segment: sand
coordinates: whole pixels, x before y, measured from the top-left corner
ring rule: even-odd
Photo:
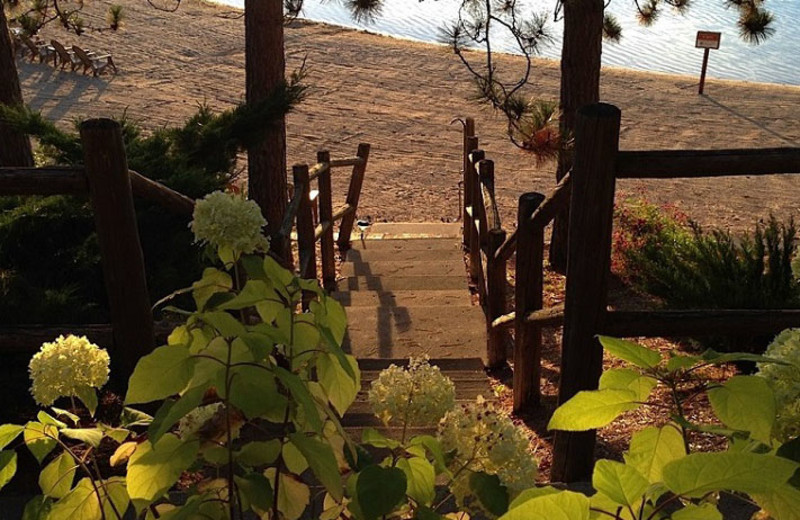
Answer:
[[[513,228],[517,196],[524,191],[549,191],[554,183],[554,164],[541,166],[506,140],[503,119],[469,100],[473,88],[463,67],[445,47],[406,41],[336,27],[297,21],[286,29],[286,52],[290,71],[306,59],[310,97],[288,117],[289,163],[312,162],[317,149],[329,149],[335,159],[353,155],[358,142],[370,142],[373,150],[361,199],[360,215],[380,221],[449,221],[457,219],[461,137],[459,124],[449,124],[455,116],[475,116],[483,147],[496,163],[498,197],[506,227]],[[93,78],[25,60],[18,61],[25,102],[65,127],[82,118],[127,114],[148,129],[177,124],[193,113],[200,102],[224,109],[244,99],[244,31],[241,13],[231,8],[185,0],[177,11],[171,14],[131,0],[113,0],[124,6],[124,25],[120,31],[93,31],[80,37],[49,27],[46,36],[113,54],[120,73]],[[666,149],[800,146],[800,88],[708,79],[704,96],[696,95],[697,78],[604,68],[601,89],[602,100],[620,106],[622,113],[621,149]],[[622,193],[642,193],[660,203],[672,203],[703,224],[712,224],[737,230],[749,228],[772,212],[782,217],[798,213],[800,182],[792,176],[620,182]],[[538,60],[530,92],[544,98],[557,99],[559,71],[557,62]],[[103,27],[109,2],[88,2],[83,17],[97,27]],[[347,174],[341,171],[334,178],[334,190],[343,199]],[[503,68],[522,66],[520,58],[503,55],[497,59]]]

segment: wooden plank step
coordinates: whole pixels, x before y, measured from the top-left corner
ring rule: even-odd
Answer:
[[[420,276],[400,276],[388,278],[377,276],[351,276],[338,281],[337,283],[339,291],[375,291],[382,292],[389,291],[393,292],[403,290],[461,290],[466,293],[468,285],[466,273],[455,276],[442,276],[438,277]]]
[[[424,305],[457,306],[472,306],[470,293],[462,288],[461,289],[439,290],[434,291],[428,290],[369,291],[337,291],[332,293],[333,297],[345,307],[404,307]]]
[[[364,262],[347,262],[342,265],[341,274],[346,277],[357,276],[379,276],[387,278],[401,276],[449,277],[454,276],[466,277],[466,269],[462,257],[446,258],[438,260],[405,260],[401,259]]]
[[[458,240],[450,239],[408,239],[386,240],[372,240],[368,239],[363,241],[357,240],[352,240],[352,249],[359,251],[432,251],[461,251],[461,246]]]
[[[412,248],[406,249],[394,247],[373,248],[369,242],[368,249],[352,249],[348,250],[345,257],[345,261],[354,263],[363,262],[400,260],[421,261],[432,261],[437,260],[463,258],[463,252],[460,247],[448,247],[440,249],[435,248],[419,249]]]

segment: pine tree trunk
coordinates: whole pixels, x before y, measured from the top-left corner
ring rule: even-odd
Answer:
[[[12,43],[10,38],[7,19],[1,2],[0,5],[0,103],[8,105],[21,105],[23,101]],[[0,166],[33,166],[33,158],[31,145],[28,137],[0,123]]]
[[[245,0],[246,78],[246,99],[248,103],[257,102],[267,97],[285,78],[284,38],[283,33],[283,2],[279,0]],[[268,223],[267,232],[271,239],[271,250],[279,257],[290,263],[288,244],[275,238],[285,213],[287,205],[286,142],[285,118],[281,118],[267,131],[263,142],[248,149],[248,195],[259,204]]]
[[[564,0],[564,29],[561,62],[561,84],[560,99],[562,135],[571,137],[574,132],[577,110],[583,106],[599,102],[599,84],[601,60],[604,0]],[[552,268],[562,273],[566,270],[568,223],[568,207],[555,218],[549,256],[549,260]],[[572,162],[571,151],[562,151],[559,155],[557,173],[557,180],[561,180],[571,167]]]

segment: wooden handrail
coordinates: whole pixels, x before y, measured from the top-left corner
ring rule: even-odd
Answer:
[[[499,317],[492,321],[491,326],[493,329],[510,327],[513,326],[516,318],[516,314],[515,311],[512,311]]]
[[[320,239],[323,234],[324,233],[329,230],[332,225],[332,221],[323,221],[316,226],[314,235],[315,241]]]
[[[568,172],[532,215],[530,220],[532,224],[543,228],[549,224],[563,206],[569,200],[571,179],[570,173]],[[506,240],[497,252],[495,256],[499,259],[507,261],[513,254],[516,248],[517,232],[516,229]]]
[[[486,226],[488,230],[498,230],[502,229],[499,211],[496,201],[495,195],[494,174],[494,163],[490,160],[483,160],[478,163],[478,173],[484,210],[484,214],[486,219]]]
[[[289,238],[296,218],[299,210],[302,198],[307,195],[305,188],[301,182],[295,179],[294,188],[294,194],[287,207],[284,218],[278,231],[278,235],[285,238]]]
[[[715,335],[748,335],[773,334],[787,328],[800,327],[800,310],[759,310],[708,309],[702,310],[615,311],[607,311],[601,330],[604,334],[626,337],[644,336],[649,337],[702,336]]]
[[[331,164],[329,163],[320,163],[318,162],[309,168],[309,180],[312,181],[316,179],[324,172],[329,172]]]
[[[157,203],[167,210],[178,214],[191,216],[194,210],[195,204],[194,200],[162,184],[152,180],[130,169],[129,172],[132,190],[134,195],[151,201]]]
[[[558,305],[551,307],[531,312],[525,317],[525,321],[529,323],[535,324],[541,327],[557,327],[563,325],[564,313],[564,305]]]
[[[695,178],[704,177],[779,174],[800,174],[800,148],[790,148],[707,150],[626,151],[619,152],[616,159],[615,168],[617,178],[669,178],[690,177]]]
[[[366,163],[365,159],[361,157],[352,157],[354,158],[340,159],[332,159],[330,162],[330,168],[339,167],[345,167],[360,166]]]
[[[349,204],[344,204],[335,211],[333,212],[332,217],[332,221],[335,222],[342,219],[346,216],[354,212],[355,208]]]

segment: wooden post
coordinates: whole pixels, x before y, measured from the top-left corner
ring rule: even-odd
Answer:
[[[581,108],[578,112],[575,136],[575,153],[572,174],[572,192],[570,208],[567,275],[559,400],[560,405],[582,390],[596,389],[602,370],[603,349],[595,337],[600,330],[607,303],[607,289],[609,276],[612,222],[615,184],[615,163],[619,140],[620,110],[613,105],[598,103]],[[557,431],[555,435],[551,482],[571,482],[589,479],[592,473],[596,431],[572,432]]]
[[[488,231],[487,270],[487,303],[489,319],[487,321],[487,367],[493,369],[498,368],[506,364],[506,342],[507,334],[505,328],[492,326],[494,320],[502,316],[507,312],[506,297],[506,260],[495,259],[495,253],[506,240],[506,231],[495,228]]]
[[[302,192],[297,215],[297,234],[300,274],[303,279],[316,279],[316,274],[315,227],[310,198],[310,186],[308,165],[298,164],[292,167],[295,188]]]
[[[360,196],[370,151],[370,145],[365,143],[360,143],[358,147],[357,156],[362,162],[353,166],[351,179],[347,195],[346,202],[353,210],[348,214],[343,217],[340,227],[338,239],[338,245],[340,252],[349,249],[350,245],[350,239],[354,224]]]
[[[469,227],[469,269],[470,279],[473,284],[477,284],[481,277],[481,250],[480,248],[481,238],[475,226],[475,222],[478,217],[476,207],[478,202],[475,193],[475,188],[478,184],[477,173],[474,165],[478,160],[482,160],[484,156],[484,151],[477,149],[478,142],[477,138],[469,138],[469,147],[476,146],[468,158],[465,176],[467,180],[465,187],[465,194],[470,192],[471,206],[471,216],[466,214],[467,220],[465,222]],[[476,162],[472,162],[474,158]]]
[[[463,246],[468,249],[470,245],[470,228],[471,224],[467,209],[472,203],[469,179],[470,153],[477,148],[477,139],[472,139],[475,135],[475,122],[473,118],[469,117],[465,121],[463,131],[462,170],[462,187],[464,196],[463,201],[462,215],[463,233]]]
[[[335,267],[333,229],[333,221],[331,173],[329,165],[321,173],[318,178],[319,194],[319,213],[320,223],[323,227],[323,232],[320,239],[323,283],[323,287],[328,291],[335,290],[336,281],[335,276]],[[317,153],[317,162],[320,163],[330,165],[330,153],[327,151],[321,151]]]
[[[698,94],[702,95],[704,92],[704,87],[707,69],[709,57],[710,49],[705,47],[701,71],[701,74],[699,83]]]
[[[110,348],[112,363],[112,374],[120,387],[127,387],[127,381],[140,357],[150,352],[155,346],[153,317],[147,288],[143,255],[141,248],[124,145],[119,123],[110,119],[93,119],[81,123],[80,130],[86,171],[100,250],[113,330],[113,344]]]
[[[515,330],[513,388],[513,412],[529,410],[540,402],[542,330],[539,325],[528,323],[525,319],[529,312],[542,309],[543,299],[544,228],[531,222],[531,216],[546,198],[542,193],[531,192],[520,195],[518,208],[515,297]]]

